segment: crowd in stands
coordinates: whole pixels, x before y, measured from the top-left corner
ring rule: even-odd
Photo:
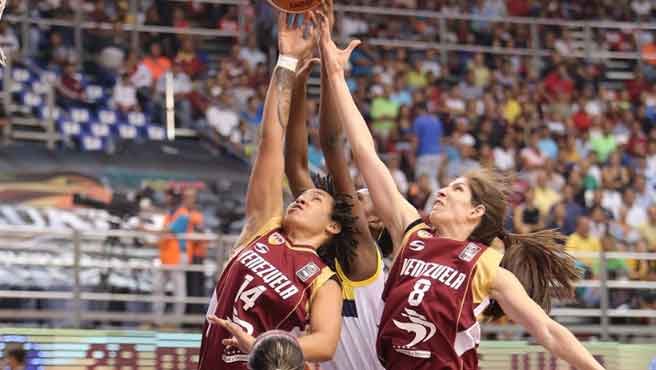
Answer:
[[[443,36],[450,42],[513,47],[543,47],[553,52],[536,63],[533,58],[450,52],[447,65],[441,64],[438,50],[419,51],[371,46],[366,42],[352,53],[348,84],[400,189],[417,208],[429,213],[437,189],[468,170],[481,167],[496,168],[513,175],[513,211],[507,223],[514,232],[523,233],[545,228],[559,228],[567,237],[565,244],[567,251],[586,252],[611,251],[656,252],[656,92],[651,58],[645,57],[644,67],[633,66],[633,77],[618,87],[607,84],[603,61],[571,58],[574,47],[571,32],[561,28],[545,28],[538,39],[539,45],[532,45],[529,25],[479,21],[448,21],[448,33],[440,36],[437,23],[428,18],[346,15],[341,24],[343,35],[436,41]],[[85,50],[99,57],[92,65],[83,64],[73,50],[71,32],[56,29],[32,35],[41,67],[59,72],[58,104],[92,106],[85,98],[77,73],[83,70],[113,92],[113,103],[120,112],[146,111],[154,122],[164,122],[163,95],[165,72],[171,70],[179,125],[204,132],[208,139],[247,154],[251,151],[261,116],[270,62],[266,46],[273,33],[273,13],[261,0],[244,11],[247,29],[242,44],[229,44],[229,51],[214,63],[199,47],[199,39],[179,36],[145,35],[140,40],[146,51],[142,56],[128,52],[129,36],[126,32],[91,32],[85,36]],[[656,9],[649,0],[612,1],[417,0],[359,0],[348,4],[402,7],[487,16],[516,16],[591,20],[646,21]],[[142,22],[146,24],[238,30],[237,7],[187,2],[171,6],[165,1],[143,1]],[[594,48],[618,51],[638,50],[649,51],[655,40],[652,34],[625,30],[593,34]],[[612,259],[607,262],[611,278],[656,281],[656,261]],[[113,22],[127,21],[127,2],[85,1],[85,17]],[[611,307],[656,308],[656,295],[644,289],[640,295],[617,289],[611,292]],[[311,158],[319,167],[323,161],[318,149],[317,98],[308,100]],[[42,1],[33,11],[45,17],[72,17],[71,1]],[[581,288],[578,293],[582,306],[597,307],[601,296],[597,288]],[[597,258],[579,258],[580,265],[590,279],[599,278],[599,263]]]

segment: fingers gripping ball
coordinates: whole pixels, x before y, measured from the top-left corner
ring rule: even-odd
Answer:
[[[317,7],[321,4],[322,0],[268,0],[271,5],[280,10],[289,13],[302,13],[313,9]]]

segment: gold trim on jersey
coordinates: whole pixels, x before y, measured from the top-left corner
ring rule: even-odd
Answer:
[[[295,247],[287,240],[286,239],[285,246],[288,248],[295,251],[298,251],[311,253],[318,256],[318,255],[316,251],[310,247]]]
[[[326,265],[322,270],[320,274],[313,280],[312,284],[312,288],[310,298],[308,302],[310,305],[313,301],[315,296],[318,291],[326,282],[332,278],[335,273]]]
[[[473,296],[473,301],[474,305],[482,303],[489,295],[491,289],[491,285],[495,277],[503,255],[491,247],[488,247],[479,258],[476,263],[471,289]]]
[[[407,245],[408,240],[411,236],[414,233],[419,230],[430,230],[430,227],[423,222],[421,222],[413,227],[405,233],[403,237],[401,242],[400,247],[401,248],[395,257],[394,256],[393,264],[395,263],[397,258],[403,253]]]
[[[380,275],[383,271],[382,255],[378,247],[374,245],[373,247],[376,249],[377,257],[376,264],[377,262],[377,269],[375,273],[370,277],[364,280],[356,281],[350,280],[343,270],[339,262],[340,261],[335,260],[335,264],[337,276],[339,277],[343,284],[343,289],[347,286],[354,287],[364,287],[369,285],[376,281],[376,280]],[[349,299],[355,299],[354,298],[347,298]]]

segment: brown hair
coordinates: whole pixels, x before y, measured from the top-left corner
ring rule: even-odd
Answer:
[[[517,234],[507,233],[504,228],[504,221],[507,213],[510,184],[508,176],[486,169],[468,172],[465,176],[471,190],[473,206],[484,205],[486,210],[479,223],[470,236],[470,240],[489,245],[498,237],[505,245],[505,253],[499,265],[516,276],[532,299],[546,311],[550,311],[552,297],[567,298],[574,295],[574,283],[581,277],[575,266],[575,259],[564,251],[563,242],[565,238],[558,230],[545,230],[527,234]],[[486,309],[484,314],[491,319],[498,319],[504,315],[500,306],[495,302]]]

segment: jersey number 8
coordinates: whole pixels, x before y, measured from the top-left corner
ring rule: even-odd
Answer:
[[[413,290],[408,298],[408,303],[412,306],[418,306],[422,301],[426,292],[430,289],[431,285],[431,281],[426,279],[421,279],[416,281],[414,285]]]

